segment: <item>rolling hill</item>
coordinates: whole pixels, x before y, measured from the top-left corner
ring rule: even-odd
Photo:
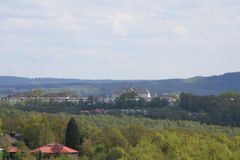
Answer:
[[[154,93],[158,94],[178,92],[188,92],[201,95],[215,95],[221,93],[225,91],[240,91],[240,72],[235,72],[233,73],[227,73],[222,75],[206,77],[195,77],[187,79],[179,79],[157,80],[88,80],[72,79],[50,78],[28,78],[18,77],[4,76],[0,76],[0,93],[2,96],[16,92],[39,88],[47,90],[71,90],[75,91],[81,95],[90,95],[88,94],[97,95],[111,95],[111,92],[116,89],[126,87],[132,85],[135,87],[148,88]]]

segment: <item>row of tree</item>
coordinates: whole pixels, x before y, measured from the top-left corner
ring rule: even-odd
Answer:
[[[195,113],[194,119],[203,122],[210,124],[230,125],[233,126],[240,126],[240,93],[232,92],[227,92],[217,96],[200,96],[184,93],[183,92],[180,96],[180,103],[179,105],[182,109],[192,113]]]

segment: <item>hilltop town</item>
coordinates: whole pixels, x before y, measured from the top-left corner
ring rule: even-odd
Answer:
[[[147,102],[150,102],[153,98],[160,97],[170,103],[173,103],[177,101],[176,97],[179,95],[163,95],[159,96],[150,92],[149,89],[145,88],[138,88],[130,87],[128,88],[123,88],[116,90],[113,91],[111,97],[103,96],[92,96],[90,95],[86,97],[82,97],[75,95],[69,95],[68,93],[64,92],[49,93],[45,93],[40,89],[36,89],[31,91],[25,92],[21,92],[9,95],[6,97],[0,97],[2,102],[3,101],[7,101],[12,104],[16,104],[16,103],[28,101],[33,100],[39,100],[43,102],[54,102],[58,103],[65,102],[80,103],[84,103],[90,100],[94,102],[95,103],[114,103],[116,99],[121,97],[121,95],[128,93],[135,93],[136,95],[136,99],[134,100],[138,101],[139,99],[143,99]]]

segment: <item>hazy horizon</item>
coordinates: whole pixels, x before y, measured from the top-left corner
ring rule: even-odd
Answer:
[[[225,74],[234,73],[240,73],[240,71],[236,71],[234,72],[229,72],[217,74],[209,75],[197,75],[189,77],[177,77],[157,79],[146,79],[148,78],[144,79],[113,79],[109,78],[103,79],[97,79],[83,78],[85,79],[70,77],[30,77],[24,76],[8,75],[0,75],[0,77],[16,77],[23,78],[36,79],[40,78],[41,79],[46,79],[44,78],[49,79],[47,78],[54,79],[68,79],[85,80],[117,80],[115,81],[121,80],[119,81],[124,80],[122,81],[127,80],[137,80],[135,81],[141,80],[139,81],[144,80],[163,80],[180,79],[187,79],[199,77],[205,77],[220,76]]]
[[[148,0],[111,1],[105,0],[101,1],[93,0],[89,1],[37,0],[16,0],[8,1],[0,0],[0,75],[27,77],[50,77],[84,79],[143,80],[148,79],[152,80],[159,79],[186,78],[198,76],[209,76],[240,71],[239,58],[240,60],[240,1],[234,0],[214,0],[210,1],[192,0],[181,1],[175,0],[166,1]]]

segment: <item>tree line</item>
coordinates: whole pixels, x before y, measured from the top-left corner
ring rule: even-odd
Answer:
[[[234,126],[240,126],[240,93],[236,92],[226,92],[222,94],[217,96],[210,95],[208,96],[203,96],[195,95],[188,93],[182,93],[175,104],[170,105],[169,102],[161,97],[156,97],[152,98],[152,100],[148,102],[141,98],[136,97],[136,94],[132,93],[127,93],[122,95],[113,102],[115,103],[94,102],[91,97],[85,102],[74,103],[68,102],[57,103],[55,102],[42,102],[36,99],[36,100],[21,102],[16,104],[15,107],[23,111],[32,111],[52,113],[62,113],[77,114],[81,114],[81,111],[88,110],[93,110],[99,108],[109,110],[108,114],[117,115],[122,114],[120,109],[142,109],[146,110],[146,114],[140,113],[134,113],[133,115],[139,116],[140,115],[156,119],[184,120],[191,120],[209,124],[227,125]]]
[[[179,107],[185,110],[194,114],[196,114],[195,115],[193,119],[199,120],[198,121],[210,124],[228,125],[235,126],[240,126],[240,93],[234,92],[226,92],[218,96],[199,96],[191,94],[183,93],[180,96],[180,102]]]

